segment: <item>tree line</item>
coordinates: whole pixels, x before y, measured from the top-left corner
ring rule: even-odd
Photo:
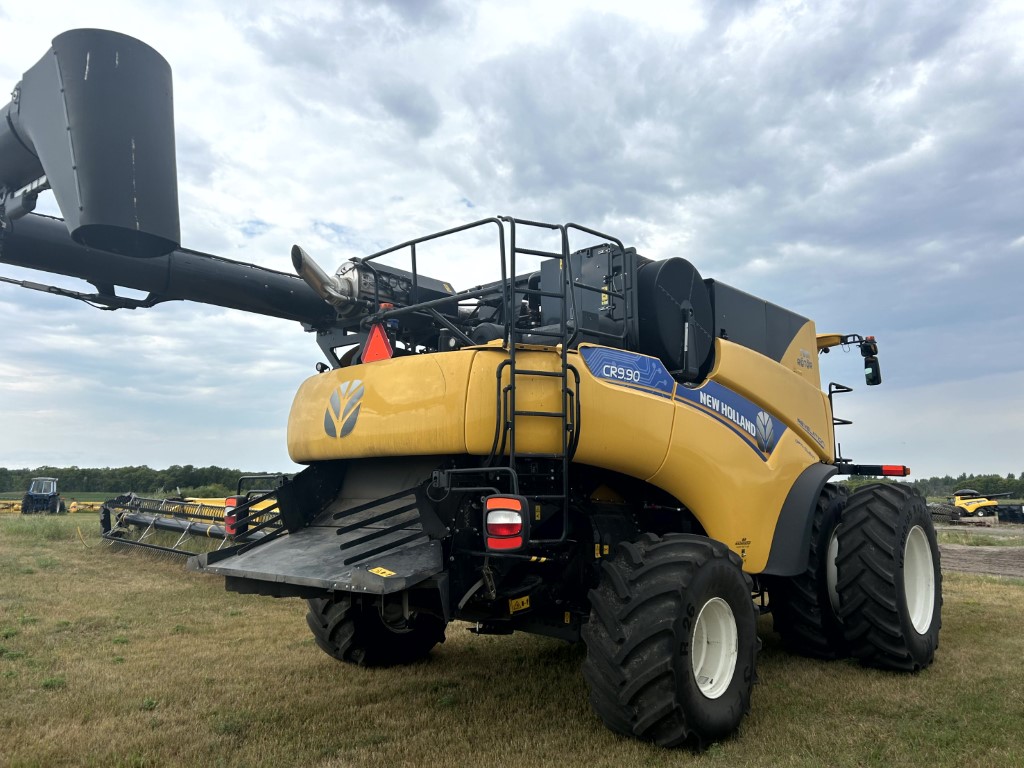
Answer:
[[[116,468],[44,467],[16,469],[0,468],[0,492],[24,492],[32,477],[57,477],[62,492],[108,492],[113,495],[129,492],[145,495],[179,495],[215,496],[233,493],[240,476],[246,474],[277,474],[261,472],[243,472],[239,470],[214,466],[204,467],[174,465],[166,469],[156,470],[143,465]],[[927,497],[946,497],[961,489],[972,489],[982,493],[1002,494],[1009,493],[1011,498],[1018,499],[1024,498],[1024,472],[1018,478],[1013,472],[1003,476],[992,474],[977,475],[964,473],[956,477],[950,475],[913,480],[910,484]],[[852,489],[867,483],[877,482],[876,478],[853,477],[844,481]]]
[[[222,496],[234,493],[241,475],[252,474],[277,474],[261,472],[243,472],[239,470],[214,466],[204,467],[174,465],[165,469],[156,470],[144,465],[114,468],[45,467],[16,469],[0,468],[0,492],[24,492],[33,477],[54,477],[58,479],[58,487],[62,495],[77,492],[107,492],[113,495],[130,492],[161,497],[180,495],[201,496]]]
[[[1009,494],[1012,499],[1024,499],[1024,472],[1018,477],[1013,473],[1008,473],[1005,477],[995,474],[971,474],[963,473],[955,477],[950,475],[912,480],[909,484],[918,489],[925,497],[949,497],[959,490],[973,490],[983,494]],[[846,484],[851,490],[865,484],[878,482],[878,478],[867,478],[857,477],[846,479]]]

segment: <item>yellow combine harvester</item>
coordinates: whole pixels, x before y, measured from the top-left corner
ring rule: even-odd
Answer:
[[[21,281],[9,281],[116,310],[183,298],[298,321],[314,334],[326,360],[296,394],[288,424],[288,451],[306,469],[278,488],[272,511],[237,505],[235,524],[249,527],[228,547],[190,559],[191,568],[225,577],[229,590],[308,600],[308,624],[320,648],[339,660],[368,666],[401,664],[426,657],[456,618],[482,633],[535,632],[587,645],[583,670],[594,711],[613,730],[669,746],[707,743],[735,732],[750,706],[755,674],[757,603],[770,608],[785,645],[796,652],[831,658],[849,655],[878,668],[915,672],[933,662],[941,621],[941,575],[934,529],[922,497],[904,484],[866,486],[851,494],[829,481],[843,474],[906,476],[903,465],[854,465],[835,450],[833,399],[850,388],[822,382],[818,356],[841,344],[860,351],[868,384],[880,383],[876,341],[856,334],[818,335],[812,320],[701,274],[686,258],[649,260],[616,238],[585,227],[494,217],[425,236],[324,271],[297,245],[290,253],[296,276],[179,248],[169,65],[140,41],[102,30],[78,30],[59,36],[43,60],[25,74],[0,122],[0,187],[4,208],[0,261],[83,278],[97,289],[88,293]],[[475,266],[490,264],[490,282],[457,290],[442,274],[469,241]],[[38,190],[51,186],[66,221],[31,215]],[[144,291],[146,299],[119,297],[115,285]]]
[[[962,516],[971,517],[983,517],[987,515],[996,515],[1000,503],[994,499],[1010,497],[1010,493],[994,494],[983,494],[971,489],[956,490],[951,499],[953,506]]]

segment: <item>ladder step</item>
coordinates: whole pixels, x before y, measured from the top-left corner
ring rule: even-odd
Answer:
[[[537,458],[548,459],[564,459],[566,454],[558,453],[527,453],[517,452],[515,458],[517,459]]]
[[[544,411],[522,410],[515,410],[512,415],[515,416],[546,417],[566,417],[567,413],[560,411]]]

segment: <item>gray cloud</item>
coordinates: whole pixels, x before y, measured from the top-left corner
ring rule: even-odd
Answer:
[[[202,90],[229,81],[233,126],[203,124],[208,114],[179,115],[178,150],[187,245],[286,269],[289,243],[302,242],[324,265],[494,212],[549,220],[572,220],[609,230],[651,257],[686,256],[708,277],[718,278],[812,317],[822,330],[877,334],[886,386],[849,398],[859,423],[845,441],[879,452],[897,436],[912,447],[916,464],[936,472],[998,468],[998,450],[974,466],[930,429],[926,447],[887,428],[901,420],[918,430],[979,388],[997,412],[1017,407],[1012,390],[1024,370],[1020,286],[1024,284],[1024,113],[1017,106],[1024,84],[1020,45],[1024,16],[1013,3],[925,2],[788,6],[772,3],[709,2],[699,6],[700,25],[677,29],[633,7],[612,15],[582,4],[549,18],[539,7],[408,1],[234,7],[229,21],[240,67],[202,73]],[[278,330],[192,305],[159,308],[155,314],[98,313],[84,321],[75,304],[55,313],[53,296],[11,299],[0,293],[0,323],[36,316],[64,332],[3,338],[0,357],[63,374],[46,350],[56,345],[91,389],[80,401],[157,451],[116,407],[118,399],[149,414],[195,405],[199,423],[218,422],[210,403],[251,398],[268,413],[281,413],[295,382],[278,365],[306,371],[317,349],[291,325]],[[234,390],[205,371],[179,384],[188,356],[243,367],[254,338],[273,340],[274,392]],[[835,379],[855,384],[860,375],[855,355],[828,358]],[[251,407],[231,411],[230,428],[260,430]],[[1008,455],[1012,447],[994,423],[978,426]],[[140,332],[150,341],[141,361],[130,360]],[[19,413],[29,413],[39,402],[19,393]],[[103,398],[104,370],[113,381],[118,396]],[[0,377],[4,398],[23,384]],[[445,261],[444,269],[460,274],[469,262]],[[180,343],[165,333],[185,323]]]

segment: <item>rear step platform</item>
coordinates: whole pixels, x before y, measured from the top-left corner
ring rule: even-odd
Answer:
[[[347,564],[345,555],[339,548],[339,538],[334,527],[313,526],[237,555],[230,549],[211,552],[189,559],[189,569],[197,571],[255,581],[311,587],[315,589],[381,594],[400,592],[426,579],[442,570],[441,542],[422,540],[392,549],[371,558],[364,563]],[[270,588],[263,590],[253,583],[244,591],[276,594],[281,590]]]
[[[420,482],[436,466],[436,462],[406,462],[399,466],[393,461],[374,461],[360,464],[359,471],[348,472],[336,497],[326,505],[309,526],[266,541],[249,542],[190,558],[188,569],[227,577],[227,587],[232,591],[276,595],[308,595],[322,590],[384,595],[403,591],[442,571],[443,565],[441,541],[444,529],[418,496]],[[283,512],[289,493],[283,489],[279,495]]]

